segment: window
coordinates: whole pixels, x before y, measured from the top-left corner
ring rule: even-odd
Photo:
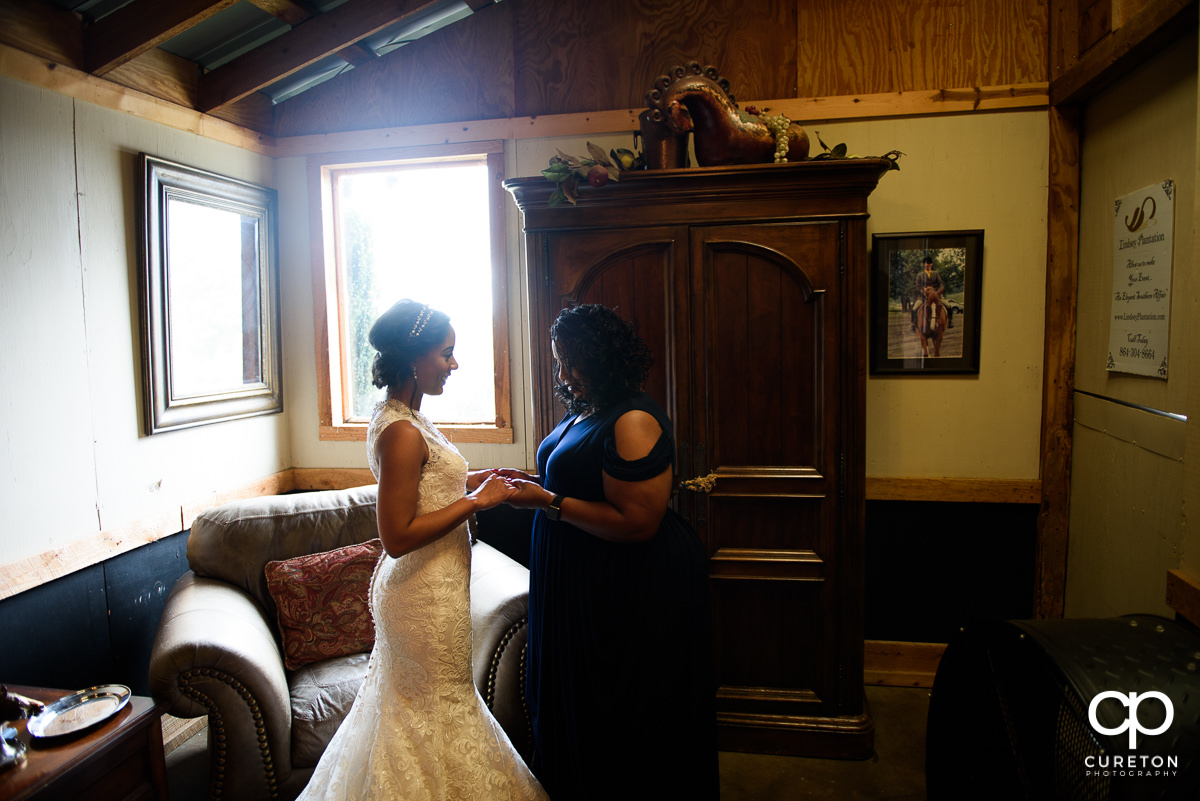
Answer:
[[[459,365],[442,396],[426,396],[421,410],[454,441],[512,443],[503,232],[502,142],[418,148],[365,154],[329,154],[310,158],[310,172],[321,213],[321,245],[314,262],[320,435],[322,439],[362,439],[373,408],[384,393],[371,384],[371,366],[375,352],[366,339],[377,316],[403,297],[419,300],[449,314],[456,333],[455,355]]]

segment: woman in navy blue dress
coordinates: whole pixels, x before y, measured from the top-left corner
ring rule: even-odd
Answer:
[[[557,393],[568,413],[538,448],[536,477],[517,470],[498,470],[520,488],[509,504],[537,509],[531,542],[528,665],[526,692],[534,729],[535,753],[531,766],[553,801],[589,799],[716,799],[719,793],[715,728],[713,650],[706,553],[693,530],[668,506],[673,485],[674,444],[669,420],[660,406],[641,390],[652,362],[647,347],[630,325],[605,306],[589,305],[563,310],[550,330],[557,367]]]

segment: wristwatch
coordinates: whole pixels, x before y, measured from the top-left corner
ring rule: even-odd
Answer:
[[[561,516],[561,505],[564,499],[564,497],[560,494],[556,494],[550,503],[546,510],[546,517],[552,521],[558,521]]]

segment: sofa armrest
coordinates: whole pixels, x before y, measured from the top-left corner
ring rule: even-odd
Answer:
[[[528,569],[486,543],[478,542],[472,547],[471,604],[474,678],[480,694],[519,752],[527,759],[532,756],[532,732],[524,696],[525,666],[525,647],[527,639]]]
[[[166,704],[169,713],[182,718],[208,715],[210,754],[210,796],[221,799],[274,797],[279,784],[291,773],[290,745],[291,717],[289,690],[279,648],[265,614],[246,592],[224,582],[187,573],[177,581],[164,609],[150,657],[149,682],[154,699]]]

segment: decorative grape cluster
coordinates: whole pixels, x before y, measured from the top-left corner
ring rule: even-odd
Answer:
[[[770,115],[760,112],[758,119],[772,134],[775,140],[774,163],[787,163],[787,155],[790,145],[790,131],[791,121],[786,115]]]

